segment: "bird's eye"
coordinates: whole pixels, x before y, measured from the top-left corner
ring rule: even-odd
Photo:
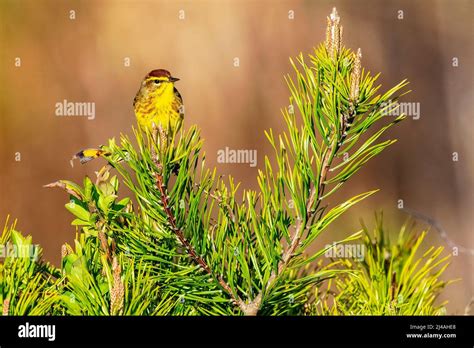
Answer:
[[[154,80],[154,83],[158,85],[163,81],[158,80]]]

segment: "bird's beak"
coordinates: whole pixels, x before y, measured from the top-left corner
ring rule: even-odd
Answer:
[[[175,82],[180,80],[180,79],[175,77],[171,77],[169,78],[170,82]]]

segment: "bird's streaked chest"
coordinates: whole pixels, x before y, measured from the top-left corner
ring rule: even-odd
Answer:
[[[164,113],[172,111],[174,105],[174,101],[175,97],[172,89],[168,91],[164,91],[161,95],[144,94],[137,96],[137,100],[135,104],[135,112],[138,113],[152,114],[159,113]]]

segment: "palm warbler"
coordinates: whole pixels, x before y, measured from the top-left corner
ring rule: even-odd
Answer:
[[[184,116],[182,109],[183,102],[180,94],[173,83],[180,79],[171,76],[169,71],[162,69],[156,69],[147,74],[141,84],[140,88],[135,97],[133,106],[138,123],[143,130],[152,130],[153,127],[159,127],[167,133],[179,129],[182,123]]]
[[[133,105],[135,113],[139,126],[144,130],[154,131],[154,127],[160,131],[161,143],[165,145],[167,134],[179,129],[182,124],[184,116],[182,108],[183,103],[181,95],[173,84],[180,79],[171,76],[169,71],[162,69],[156,69],[147,74],[141,84],[140,88],[135,97]],[[79,152],[71,159],[71,167],[74,159],[79,159],[82,164],[108,153],[102,149],[89,148]]]

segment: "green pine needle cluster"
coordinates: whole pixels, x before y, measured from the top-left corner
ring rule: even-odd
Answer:
[[[365,257],[359,262],[346,259],[337,266],[352,270],[334,280],[328,281],[327,288],[319,289],[318,301],[313,302],[308,312],[313,314],[336,315],[442,315],[446,314],[445,306],[447,301],[436,305],[435,301],[445,287],[454,281],[444,281],[439,279],[449,264],[450,255],[442,256],[443,247],[431,247],[421,252],[421,247],[427,232],[415,233],[414,224],[408,222],[402,226],[395,242],[391,241],[388,232],[384,229],[382,215],[376,215],[376,225],[372,236],[364,225],[363,245],[365,249]]]
[[[118,142],[113,139],[104,147],[106,164],[92,180],[87,176],[81,185],[63,179],[48,186],[63,188],[71,197],[65,208],[75,217],[71,224],[77,228],[75,246],[64,245],[61,268],[56,269],[42,262],[7,257],[1,267],[0,296],[5,314],[102,315],[272,315],[335,314],[434,314],[441,312],[432,302],[445,283],[439,280],[447,258],[438,258],[442,250],[431,251],[418,260],[414,254],[423,239],[402,230],[398,245],[389,245],[382,230],[374,240],[359,231],[334,244],[362,242],[368,248],[363,264],[340,259],[330,263],[324,256],[330,247],[313,250],[314,243],[330,224],[351,207],[377,191],[372,189],[332,206],[326,200],[371,159],[396,141],[380,140],[387,130],[402,119],[383,116],[386,111],[397,107],[397,99],[405,93],[406,80],[381,94],[376,76],[362,68],[360,51],[354,52],[341,45],[342,30],[337,13],[333,12],[329,20],[326,42],[305,58],[302,54],[290,61],[295,73],[286,77],[290,95],[290,105],[282,111],[288,131],[277,135],[270,129],[265,134],[273,149],[273,155],[265,158],[257,177],[259,190],[242,190],[232,177],[224,178],[206,165],[202,139],[196,126],[166,136],[166,132],[134,130],[133,136],[122,135]],[[4,230],[1,241],[31,245],[31,238],[24,238],[11,227]],[[337,295],[331,305],[320,290],[329,283],[337,285]],[[119,184],[127,185],[133,197],[119,197]]]
[[[0,263],[0,301],[3,315],[45,315],[51,313],[58,306],[58,290],[56,280],[60,278],[60,272],[56,269],[48,264],[41,261],[41,249],[32,243],[32,236],[24,237],[15,229],[15,222],[10,225],[7,219],[0,238],[0,244],[2,247],[2,254],[3,262]]]

